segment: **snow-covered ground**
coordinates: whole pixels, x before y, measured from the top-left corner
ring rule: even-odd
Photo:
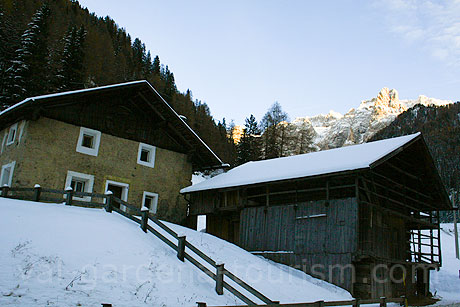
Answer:
[[[150,233],[145,234],[139,229],[139,225],[115,213],[109,214],[103,210],[71,207],[60,204],[46,204],[0,198],[0,306],[99,306],[103,303],[110,303],[116,306],[196,306],[196,302],[205,302],[209,305],[243,304],[226,290],[222,297],[215,293],[213,281],[187,261],[183,263],[178,260],[174,251]],[[283,302],[307,302],[321,300],[340,300],[352,298],[348,292],[296,270],[269,261],[249,253],[234,245],[207,234],[168,223],[177,233],[185,234],[188,240],[215,260],[224,263],[228,269],[271,299]]]
[[[115,213],[109,214],[102,210],[73,207],[57,204],[46,204],[0,198],[0,306],[98,306],[102,303],[110,303],[118,306],[196,306],[196,302],[205,302],[209,305],[243,304],[226,290],[224,296],[218,296],[214,291],[215,284],[211,279],[188,262],[183,263],[178,260],[174,251],[150,233],[143,233],[137,224]],[[320,300],[341,300],[352,299],[348,292],[296,270],[253,255],[236,246],[208,234],[191,230],[174,224],[165,223],[178,233],[186,235],[188,240],[216,261],[225,263],[225,267],[271,299],[283,302],[310,302]],[[455,259],[454,243],[451,224],[444,224],[442,233],[443,265],[440,271],[432,274],[432,292],[443,298],[440,304],[460,302],[460,261]]]
[[[431,292],[441,298],[439,304],[460,303],[460,260],[455,258],[454,227],[452,223],[450,224],[442,224],[441,240],[442,256],[442,267],[439,272],[433,271],[431,279]]]

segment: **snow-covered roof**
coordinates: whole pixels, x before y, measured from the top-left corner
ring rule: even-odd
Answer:
[[[418,137],[420,133],[415,134],[356,145],[292,156],[252,162],[248,162],[229,171],[194,185],[182,189],[180,193],[186,193],[207,190],[240,186],[314,176],[369,168],[372,164],[388,155]]]
[[[213,157],[219,164],[211,166],[214,167],[229,167],[229,165],[223,162],[211,149],[196,133],[186,122],[183,117],[178,114],[163,98],[153,86],[146,80],[140,80],[138,81],[134,81],[90,88],[78,90],[75,90],[57,93],[38,96],[32,97],[27,98],[20,102],[0,112],[0,117],[1,117],[11,112],[26,106],[43,100],[62,97],[65,96],[99,91],[103,90],[112,89],[129,86],[136,85],[144,84],[148,86],[150,90],[154,92],[173,114],[179,119],[181,123],[193,136]]]
[[[30,103],[34,101],[46,99],[51,98],[61,97],[63,96],[76,94],[89,92],[98,91],[105,89],[120,87],[124,86],[145,83],[149,83],[145,80],[141,80],[139,81],[134,81],[116,84],[85,89],[68,91],[64,92],[49,94],[32,97],[27,98],[20,102],[9,107],[1,112],[0,111],[0,116],[4,115],[4,114],[9,112],[14,109],[16,109],[26,104]]]

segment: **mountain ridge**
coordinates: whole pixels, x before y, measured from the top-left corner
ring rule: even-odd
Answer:
[[[396,117],[416,105],[432,106],[445,106],[453,103],[453,101],[430,98],[424,95],[419,95],[418,99],[408,99],[400,100],[398,90],[385,87],[375,97],[367,100],[363,100],[357,108],[351,108],[347,113],[342,114],[331,110],[328,114],[320,114],[309,117],[297,117],[291,124],[298,126],[303,125],[311,126],[314,131],[312,140],[315,150],[321,150],[362,143],[370,140],[372,136],[392,123]]]

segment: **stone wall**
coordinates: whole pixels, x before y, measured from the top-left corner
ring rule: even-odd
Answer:
[[[13,177],[12,186],[32,187],[37,183],[45,188],[64,189],[68,170],[95,176],[93,192],[100,193],[105,193],[106,179],[129,184],[128,202],[140,207],[144,191],[158,193],[159,197],[157,213],[159,217],[175,222],[180,222],[184,220],[186,215],[186,202],[179,193],[180,189],[191,184],[192,164],[187,160],[187,155],[160,148],[156,148],[154,168],[137,164],[139,142],[123,139],[102,133],[97,157],[76,152],[77,143],[80,131],[80,127],[43,117],[35,121],[23,121],[19,123],[17,136],[14,144],[6,146],[6,139],[7,129],[0,132],[0,136],[3,140],[0,161],[1,165],[16,161]]]

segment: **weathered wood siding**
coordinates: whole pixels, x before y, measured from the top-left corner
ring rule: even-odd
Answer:
[[[340,265],[344,266],[352,264],[352,254],[356,252],[358,239],[357,228],[358,208],[356,198],[347,198],[327,201],[312,201],[289,205],[279,206],[246,208],[241,211],[240,234],[240,245],[250,251],[264,251],[263,255],[271,259],[299,268],[306,272],[331,282],[352,291],[352,278],[351,269],[346,271],[341,279],[341,269],[332,269],[332,266]]]

